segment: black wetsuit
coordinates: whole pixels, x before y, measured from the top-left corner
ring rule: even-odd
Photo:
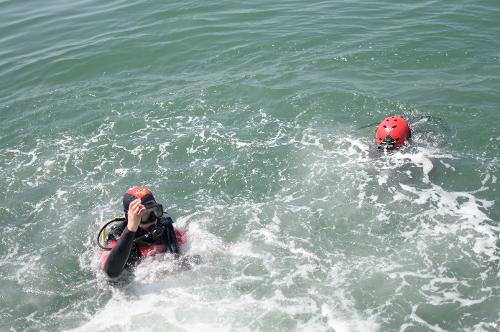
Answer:
[[[138,246],[150,246],[154,244],[160,244],[165,245],[167,251],[174,254],[179,254],[179,245],[177,240],[175,231],[172,224],[173,222],[170,217],[161,217],[158,221],[156,225],[151,226],[147,231],[140,228],[135,232],[129,231],[127,227],[127,220],[120,222],[113,227],[110,232],[107,239],[108,241],[117,241],[116,245],[111,250],[103,266],[103,270],[109,277],[114,278],[118,277],[124,269],[130,269],[137,264],[141,257],[141,252]]]

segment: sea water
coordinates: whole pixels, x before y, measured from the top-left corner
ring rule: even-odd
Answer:
[[[144,1],[20,1],[0,0],[0,222],[0,331],[500,331],[499,231],[500,57],[500,2],[491,0],[425,1],[410,3],[391,1]],[[119,286],[108,284],[99,269],[99,253],[95,240],[100,225],[122,213],[121,196],[126,189],[137,184],[148,186],[188,236],[183,252],[202,256],[202,263],[186,271],[169,254],[148,258],[138,266],[133,281]],[[374,150],[374,125],[392,113],[407,117],[414,128],[412,142],[396,152],[385,153]]]

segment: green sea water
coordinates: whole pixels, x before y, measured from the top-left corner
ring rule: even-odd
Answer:
[[[0,331],[500,331],[499,153],[500,149],[500,2],[491,0],[398,2],[394,1],[155,1],[26,1],[0,0],[0,225]],[[146,259],[135,271],[135,280],[119,288],[108,284],[99,269],[99,252],[94,242],[99,226],[121,212],[121,196],[126,189],[137,184],[149,186],[187,235],[184,253],[201,255],[203,262],[189,271],[180,269],[169,255]],[[406,116],[414,128],[412,142],[395,153],[379,153],[374,147],[374,124],[391,114]]]

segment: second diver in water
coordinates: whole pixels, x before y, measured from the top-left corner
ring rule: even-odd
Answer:
[[[400,147],[407,141],[411,138],[412,129],[410,127],[408,122],[405,118],[398,116],[389,116],[383,120],[376,128],[375,134],[375,138],[378,149],[386,151],[396,149]]]

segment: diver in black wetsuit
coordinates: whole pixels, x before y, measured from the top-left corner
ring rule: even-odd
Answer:
[[[175,229],[172,224],[172,219],[164,213],[162,205],[157,203],[151,191],[144,187],[133,187],[124,194],[123,201],[125,216],[123,220],[112,228],[107,237],[108,246],[112,248],[109,252],[103,253],[101,261],[101,267],[108,277],[115,278],[119,276],[124,269],[130,269],[136,265],[142,257],[153,255],[158,253],[169,252],[173,254],[177,257],[180,254],[179,245],[184,243],[184,231],[180,229]],[[190,263],[199,263],[199,256],[187,257]]]
[[[368,153],[371,158],[376,158],[380,156],[378,152],[382,151],[384,152],[395,151],[413,141],[418,142],[420,147],[424,144],[430,145],[437,144],[443,141],[449,131],[449,129],[445,121],[439,117],[428,115],[422,115],[418,117],[413,117],[410,121],[408,118],[393,115],[385,118],[378,124],[375,130],[375,144],[370,146]],[[378,123],[371,124],[362,126],[357,129],[370,127]]]

